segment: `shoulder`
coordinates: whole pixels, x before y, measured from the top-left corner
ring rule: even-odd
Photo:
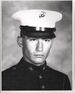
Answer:
[[[51,79],[54,83],[54,80],[56,85],[57,83],[61,86],[63,86],[61,87],[65,90],[70,90],[71,88],[70,81],[68,77],[69,76],[64,73],[56,70],[52,68],[47,66],[47,71],[46,71],[48,75],[47,75],[50,79],[51,77]]]
[[[11,67],[3,71],[2,72],[2,78],[5,78],[3,79],[8,78],[13,78],[14,76],[18,76],[23,74],[24,71],[27,72],[27,70],[24,66],[22,58],[18,63]]]
[[[8,73],[10,75],[15,73],[17,70],[17,65],[15,65],[3,71],[2,72],[2,76],[8,76]]]
[[[68,76],[64,73],[54,69],[48,66],[47,65],[47,69],[48,73],[49,73],[53,76],[57,78],[63,78],[68,79]]]
[[[20,63],[21,59],[18,63],[5,70],[3,71],[2,72],[3,77],[5,75],[7,75],[10,74],[8,75],[13,74],[20,70],[21,66],[21,61]]]
[[[51,76],[49,77],[53,77],[56,81],[56,79],[64,82],[70,82],[67,74],[64,73],[59,71],[47,66],[48,74],[49,72]]]

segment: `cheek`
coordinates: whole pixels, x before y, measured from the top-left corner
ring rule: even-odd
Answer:
[[[32,52],[33,54],[36,48],[36,44],[28,41],[26,43],[26,49],[25,49],[31,56]]]
[[[47,43],[49,44],[44,44],[44,53],[47,53],[45,54],[49,53],[49,52],[51,48],[51,43]]]

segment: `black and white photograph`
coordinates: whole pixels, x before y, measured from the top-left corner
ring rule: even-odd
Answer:
[[[4,91],[45,91],[63,91],[67,90],[68,91],[72,91],[73,87],[73,71],[72,52],[72,39],[73,35],[72,28],[72,1],[67,1],[69,0],[64,1],[58,0],[60,1],[40,1],[33,0],[29,1],[25,0],[21,1],[12,1],[14,0],[8,1],[9,0],[5,1],[1,1],[1,15],[2,35],[2,54],[1,71],[2,79],[1,77],[2,82],[2,86],[1,90]]]

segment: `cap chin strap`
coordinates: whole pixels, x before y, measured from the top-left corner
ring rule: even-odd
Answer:
[[[36,27],[24,26],[20,26],[21,31],[21,35],[22,37],[26,35],[26,36],[40,38],[50,38],[51,39],[56,37],[54,33],[56,30],[56,28],[45,28],[45,31],[41,31],[41,29],[38,31],[37,32]],[[40,28],[41,28],[41,27],[40,26]]]

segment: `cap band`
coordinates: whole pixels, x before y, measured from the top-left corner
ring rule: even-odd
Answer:
[[[50,38],[51,39],[56,37],[54,33],[56,30],[56,28],[45,28],[45,31],[40,31],[42,30],[37,31],[36,28],[37,27],[24,26],[20,26],[21,32],[21,36],[23,37],[25,35],[30,37],[43,38]]]

